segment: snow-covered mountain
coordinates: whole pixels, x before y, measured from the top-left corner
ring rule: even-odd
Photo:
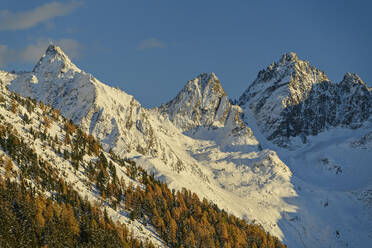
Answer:
[[[332,83],[323,72],[310,65],[309,62],[300,60],[295,53],[287,53],[279,60],[258,73],[257,77],[237,101],[243,110],[245,123],[249,125],[263,147],[275,150],[281,159],[290,169],[293,174],[291,182],[295,185],[297,197],[287,200],[297,207],[295,217],[282,226],[289,225],[298,232],[303,247],[352,247],[367,246],[372,243],[372,193],[371,138],[372,91],[356,74],[346,73],[341,83]],[[321,231],[318,235],[308,235],[314,227]]]
[[[188,134],[194,134],[202,129],[209,130],[210,133],[213,133],[214,140],[219,143],[220,147],[224,149],[240,149],[244,147],[246,152],[259,149],[259,145],[250,128],[244,125],[241,115],[242,111],[239,106],[231,104],[217,76],[213,73],[204,73],[189,81],[176,97],[164,105],[159,108],[160,112],[164,113],[168,116],[170,121],[179,129]]]
[[[371,141],[368,120],[371,110],[370,90],[356,75],[348,74],[340,84],[332,84],[325,74],[301,60],[293,53],[285,54],[281,60],[259,73],[258,77],[239,99],[239,106],[231,103],[215,73],[205,73],[188,82],[175,98],[157,108],[147,109],[125,92],[108,86],[76,67],[59,47],[51,45],[31,73],[14,73],[0,72],[0,78],[11,90],[49,104],[101,141],[104,149],[111,149],[122,156],[136,160],[138,164],[175,189],[187,188],[231,213],[260,223],[267,231],[280,238],[290,247],[359,247],[372,242],[372,220],[369,191],[372,187],[372,170],[369,165]],[[349,184],[341,183],[347,179]]]
[[[9,86],[9,89],[21,94],[22,96],[35,98],[60,110],[63,115],[70,119],[75,123],[80,124],[83,130],[93,135],[102,142],[103,145],[107,150],[111,148],[118,154],[125,156],[129,153],[133,152],[154,157],[159,157],[167,165],[178,171],[186,168],[182,161],[172,150],[166,143],[162,142],[154,131],[148,115],[148,111],[141,106],[139,102],[135,100],[133,96],[129,95],[122,91],[104,84],[92,76],[77,68],[60,48],[54,45],[50,45],[31,73],[20,73],[12,82]],[[196,172],[201,173],[196,168]]]
[[[177,96],[165,105],[166,112],[169,114],[170,120],[174,122],[176,126],[184,130],[188,130],[200,126],[224,126],[227,121],[231,119],[230,116],[234,119],[238,112],[231,109],[232,107],[226,94],[217,76],[213,73],[207,73],[199,75],[196,79],[188,81],[186,85]]]
[[[0,126],[2,130],[0,150],[0,180],[8,179],[15,182],[26,181],[35,192],[55,200],[56,193],[54,188],[48,184],[48,177],[53,178],[54,186],[58,183],[60,178],[73,189],[77,191],[82,199],[86,199],[92,203],[104,209],[112,220],[125,224],[133,233],[136,238],[144,242],[148,240],[158,247],[166,247],[164,241],[160,239],[153,226],[140,220],[131,220],[129,213],[124,207],[124,202],[120,202],[114,209],[109,203],[108,199],[104,199],[99,193],[92,177],[87,171],[91,168],[91,172],[95,170],[98,156],[90,151],[81,156],[78,166],[73,162],[72,155],[80,147],[75,147],[73,142],[78,136],[77,132],[67,134],[65,123],[66,119],[51,108],[35,101],[17,96],[6,88],[9,79],[15,78],[11,74],[1,71],[0,76]],[[103,155],[107,158],[112,167],[111,171],[115,170],[115,175],[128,185],[144,187],[141,183],[130,176],[123,165],[111,159],[109,153],[103,151]],[[15,140],[13,149],[17,152],[11,152],[11,146],[3,143],[5,139],[9,144],[10,136]],[[13,165],[8,169],[2,164],[9,159]],[[29,163],[25,158],[18,154],[24,154],[28,158],[33,158],[34,164]],[[107,181],[113,180],[112,174],[107,174]],[[66,143],[66,136],[70,137],[70,143]],[[79,138],[88,141],[87,136]],[[16,237],[24,241],[26,237]],[[126,161],[125,165],[131,166]],[[6,212],[2,208],[2,213]]]
[[[159,108],[145,109],[131,96],[120,90],[107,86],[85,72],[77,69],[59,47],[50,45],[33,72],[14,75],[8,74],[3,80],[10,89],[23,95],[35,98],[60,110],[62,114],[71,119],[85,130],[100,140],[106,149],[112,149],[120,155],[135,159],[137,163],[176,189],[189,188],[200,196],[213,201],[223,208],[240,216],[247,216],[250,220],[257,219],[276,236],[284,236],[275,223],[282,209],[292,209],[281,199],[294,193],[290,181],[290,171],[280,160],[274,151],[266,150],[262,151],[257,140],[239,117],[241,110],[239,106],[231,106],[217,78],[213,74],[201,76],[187,83],[186,89],[193,81],[196,87],[194,92],[186,95],[184,89],[175,100]],[[186,113],[184,114],[173,111],[180,102],[191,106],[199,116],[196,121]],[[267,194],[276,194],[275,200],[260,197]],[[216,90],[222,93],[217,97],[213,96]],[[269,206],[263,212],[259,205]],[[212,80],[200,80],[203,76]],[[280,184],[282,189],[277,190]]]
[[[239,99],[239,104],[246,112],[251,111],[257,120],[262,131],[267,138],[282,146],[287,146],[291,137],[302,136],[304,144],[306,141],[306,137],[310,135],[315,135],[332,127],[341,126],[349,128],[358,128],[371,116],[372,98],[371,89],[355,74],[347,73],[342,81],[337,84],[331,82],[323,72],[310,65],[307,61],[300,60],[295,53],[284,54],[278,62],[273,63],[264,70],[260,71],[257,77],[242,95]]]

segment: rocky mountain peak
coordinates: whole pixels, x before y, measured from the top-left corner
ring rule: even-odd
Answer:
[[[54,56],[58,54],[59,55],[67,57],[67,55],[63,52],[61,48],[53,44],[50,44],[47,49],[45,53],[46,55],[50,55]]]
[[[251,129],[244,125],[241,115],[242,111],[240,107],[231,103],[230,102],[220,81],[214,73],[203,73],[193,79],[188,81],[182,90],[178,94],[178,95],[166,104],[161,106],[159,109],[175,126],[192,137],[198,139],[208,139],[213,136],[220,148],[230,150],[243,149],[246,151],[256,151],[260,148],[257,140],[254,136]]]
[[[288,53],[283,54],[280,60],[280,63],[289,63],[299,61],[299,59],[296,53],[292,52],[288,52]]]
[[[305,99],[312,88],[314,84],[320,83],[324,81],[329,81],[328,77],[324,74],[325,73],[310,65],[308,61],[302,61],[293,51],[285,54],[276,62],[274,62],[265,69],[261,70],[255,80],[241,96],[238,102],[241,107],[248,103],[250,108],[254,108],[256,112],[267,103],[271,102],[274,98],[279,100],[278,107],[284,107],[290,105],[294,105]],[[266,106],[272,110],[273,106]],[[269,97],[274,94],[275,96]]]
[[[137,152],[140,154],[152,156],[158,156],[171,168],[178,171],[185,169],[185,165],[171,149],[167,144],[161,143],[158,136],[149,119],[148,111],[141,106],[133,97],[122,91],[109,86],[101,82],[89,74],[77,68],[59,46],[50,45],[32,72],[19,74],[16,79],[10,83],[9,89],[23,96],[36,99],[59,110],[61,114],[67,118],[72,120],[75,124],[79,124],[82,130],[92,135],[100,140],[103,148],[107,150],[111,149],[121,155],[131,152]]]
[[[341,126],[352,128],[360,127],[370,116],[372,103],[370,90],[364,82],[356,74],[346,73],[343,80],[338,84],[332,83],[325,74],[324,72],[319,70],[308,62],[300,59],[293,53],[283,54],[281,59],[277,62],[273,63],[264,70],[261,71],[256,79],[248,88],[239,99],[239,104],[247,114],[251,111],[260,125],[262,131],[268,139],[272,140],[276,143],[285,146],[290,137],[300,136],[305,137],[309,135],[316,135],[330,127]]]
[[[347,72],[344,76],[343,80],[340,83],[340,84],[343,88],[347,87],[346,88],[352,87],[359,86],[363,87],[368,88],[367,86],[357,74],[353,73]]]
[[[69,58],[63,51],[61,48],[53,44],[50,44],[38,62],[35,66],[33,70],[34,73],[43,73],[57,75],[61,73],[65,73],[69,71],[74,72],[80,72],[80,70],[73,64]]]
[[[230,104],[225,92],[217,76],[213,73],[202,73],[195,78],[188,81],[182,90],[181,90],[176,97],[163,106],[169,117],[177,126],[185,130],[198,126],[223,125],[230,109]]]
[[[190,80],[198,84],[201,91],[204,92],[204,91],[208,85],[212,84],[215,87],[222,88],[222,87],[218,78],[215,74],[216,73],[210,72],[212,73],[203,73],[199,75],[193,80]]]
[[[328,77],[324,73],[313,66],[312,67],[308,61],[301,60],[294,51],[289,53],[283,54],[278,61],[274,62],[265,69],[261,70],[258,74],[256,80],[252,83],[251,87],[254,87],[254,85],[266,83],[264,84],[269,87],[287,82],[290,87],[297,88],[308,88],[314,83],[325,81],[329,81]]]

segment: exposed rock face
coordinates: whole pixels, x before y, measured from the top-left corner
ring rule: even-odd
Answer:
[[[165,105],[166,111],[169,115],[169,117],[175,124],[177,126],[185,130],[199,126],[223,126],[228,118],[231,108],[228,98],[219,80],[213,72],[209,74],[205,73],[200,75],[194,79],[189,81],[176,97]]]
[[[361,126],[363,122],[367,120],[371,114],[372,110],[372,95],[371,88],[368,88],[366,84],[355,74],[347,73],[342,80],[338,86],[340,94],[341,100],[340,111],[342,115],[341,116],[340,121],[342,125],[349,126],[352,128],[356,128]]]
[[[342,81],[338,84],[332,83],[323,72],[311,66],[308,62],[300,60],[294,53],[284,54],[278,62],[272,64],[265,70],[260,71],[256,80],[248,88],[239,99],[239,104],[246,112],[250,109],[257,120],[262,131],[269,140],[273,140],[276,143],[285,146],[289,137],[302,136],[306,141],[306,136],[311,135],[315,135],[330,127],[334,127],[340,125],[351,128],[356,128],[361,126],[363,122],[369,118],[371,111],[371,89],[368,88],[357,75],[353,74],[347,73]]]
[[[195,131],[201,127],[213,130],[217,133],[216,137],[220,145],[229,147],[236,146],[253,146],[257,148],[258,142],[254,136],[250,128],[245,125],[241,117],[242,111],[239,106],[231,104],[217,76],[213,73],[204,73],[189,81],[176,97],[164,105],[160,106],[160,111],[168,116],[175,126],[186,132],[195,134]]]

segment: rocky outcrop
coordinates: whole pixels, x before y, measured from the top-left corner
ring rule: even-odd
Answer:
[[[189,80],[184,87],[175,98],[159,108],[160,112],[166,115],[173,123],[177,127],[189,134],[191,133],[194,138],[201,138],[196,134],[200,128],[212,130],[215,141],[223,147],[236,150],[238,148],[246,147],[246,152],[253,148],[256,149],[259,145],[251,130],[243,121],[241,117],[242,111],[239,106],[231,104],[222,86],[220,81],[214,73],[204,73],[191,80]]]
[[[310,65],[309,62],[300,60],[294,53],[284,54],[278,62],[272,64],[265,70],[260,71],[255,81],[248,88],[239,99],[238,103],[246,113],[251,112],[257,120],[262,131],[267,138],[282,146],[286,146],[290,137],[301,136],[305,143],[307,135],[316,135],[330,127],[341,126],[352,128],[360,127],[370,116],[372,103],[371,91],[361,79],[355,74],[347,73],[342,81],[338,84],[332,83],[323,72]]]
[[[162,106],[162,109],[167,112],[171,121],[178,127],[187,130],[199,126],[214,126],[219,127],[224,126],[230,115],[238,114],[237,111],[232,110],[232,107],[226,94],[217,76],[213,73],[205,73],[198,75],[195,79],[188,81],[184,88],[179,92],[177,96],[166,104]]]

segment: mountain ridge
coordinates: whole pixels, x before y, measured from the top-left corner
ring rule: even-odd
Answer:
[[[178,247],[183,244],[187,247],[208,246],[212,244],[217,247],[228,245],[236,247],[260,245],[276,248],[286,247],[276,238],[267,233],[259,226],[237,218],[220,209],[214,204],[205,200],[200,200],[197,195],[189,190],[173,191],[166,184],[155,179],[153,175],[147,173],[132,160],[121,158],[111,151],[107,152],[102,149],[98,140],[82,131],[80,127],[76,126],[56,109],[30,98],[24,98],[6,88],[4,83],[0,81],[0,225],[0,247],[41,247],[45,246],[60,247],[143,247],[147,248],[162,247]],[[207,212],[216,218],[205,218]]]
[[[277,144],[288,147],[291,137],[302,136],[305,143],[306,136],[310,135],[314,135],[325,130],[325,129],[341,125],[346,127],[355,128],[360,127],[362,122],[366,121],[370,117],[372,103],[371,90],[356,74],[346,73],[343,80],[339,84],[332,83],[324,73],[313,66],[310,66],[309,62],[300,60],[294,53],[284,54],[278,62],[273,63],[264,70],[261,70],[255,80],[245,91],[239,98],[238,103],[243,109],[252,111],[255,117],[262,127],[261,130],[269,140],[273,140]],[[358,111],[363,114],[357,116]],[[361,98],[361,104],[357,101]],[[358,108],[358,104],[363,105]]]
[[[132,151],[136,151],[143,154],[156,156],[159,151],[163,159],[174,168],[178,170],[184,169],[181,161],[171,152],[171,148],[164,147],[155,135],[153,129],[148,120],[149,119],[147,111],[134,97],[124,92],[104,84],[92,76],[77,68],[64,53],[60,48],[54,45],[50,45],[36,66],[33,73],[23,73],[9,85],[10,89],[23,95],[35,98],[60,110],[65,116],[82,125],[83,130],[92,134],[100,140],[106,149],[113,149],[120,154],[130,153]],[[136,138],[127,134],[129,129],[136,134]],[[164,153],[164,148],[169,151]],[[32,84],[27,82],[34,80]],[[117,118],[110,118],[114,115]]]
[[[149,109],[145,108],[133,97],[124,92],[106,85],[85,72],[63,63],[64,57],[52,46],[33,72],[13,74],[4,72],[0,73],[0,78],[11,90],[58,108],[88,133],[98,138],[106,150],[111,149],[120,155],[132,159],[150,174],[167,183],[171,188],[180,190],[185,187],[210,200],[228,212],[260,223],[266,230],[280,238],[291,247],[327,247],[331,246],[346,247],[350,244],[367,243],[370,225],[361,217],[369,213],[362,210],[356,212],[356,220],[351,221],[350,208],[361,209],[361,204],[355,195],[361,196],[368,202],[369,177],[368,160],[369,138],[367,125],[353,129],[348,126],[321,126],[323,118],[299,119],[306,109],[319,108],[314,113],[330,113],[335,109],[332,104],[319,104],[319,99],[336,99],[332,92],[344,92],[342,109],[347,109],[352,115],[348,118],[352,124],[365,117],[358,115],[358,106],[370,106],[357,104],[358,96],[369,93],[356,75],[347,74],[340,90],[330,82],[326,75],[293,53],[286,54],[278,61],[259,73],[258,79],[248,89],[244,98],[235,105],[227,96],[220,81],[214,73],[204,73],[188,81],[176,97],[160,107]],[[345,220],[354,228],[358,229],[358,221],[367,228],[359,233],[352,232],[343,224]],[[343,150],[342,154],[351,154],[349,158],[341,155],[336,152]],[[316,135],[305,135],[311,131],[315,127]],[[276,136],[271,139],[266,139],[276,131]],[[336,137],[329,137],[327,133],[334,133]],[[353,163],[358,156],[360,164]],[[292,124],[300,126],[297,131]],[[344,236],[335,235],[336,230]],[[329,208],[325,208],[326,203],[331,203]],[[281,125],[282,120],[289,125]],[[300,123],[310,123],[307,127]],[[289,146],[291,141],[295,146]]]
[[[252,204],[252,209],[258,209],[256,202],[246,203],[242,201],[238,204],[230,205],[226,199],[235,199],[253,197],[260,201],[257,193],[251,194],[252,190],[245,190],[243,194],[230,194],[234,187],[241,187],[232,181],[237,174],[245,175],[250,184],[244,184],[244,187],[254,188],[261,192],[274,188],[278,184],[285,185],[284,190],[274,192],[279,195],[289,195],[293,193],[289,179],[290,172],[280,160],[275,152],[261,149],[257,140],[249,128],[245,126],[240,118],[240,106],[233,106],[226,125],[212,126],[212,122],[196,123],[192,129],[185,130],[178,128],[161,108],[149,109],[144,108],[131,96],[126,93],[103,84],[90,75],[82,71],[77,71],[72,67],[64,73],[60,72],[62,62],[57,63],[59,59],[64,59],[57,53],[47,52],[58,56],[50,60],[43,59],[42,64],[51,61],[50,68],[58,68],[54,72],[55,78],[49,73],[24,73],[15,75],[7,84],[10,89],[26,97],[31,97],[57,108],[69,118],[81,126],[83,130],[99,139],[106,150],[111,149],[120,155],[134,159],[150,173],[168,183],[170,187],[180,190],[184,187],[191,189],[199,195],[215,202],[225,209],[230,209],[239,216],[245,215],[246,204]],[[281,231],[272,223],[272,219],[262,215],[261,223],[267,227],[273,229],[275,234],[282,236]],[[276,201],[280,208],[291,208],[278,197]],[[276,204],[266,211],[273,211],[276,219],[279,215]],[[210,99],[208,94],[196,100]],[[254,178],[254,173],[260,173],[262,177]],[[95,94],[86,95],[86,88]],[[216,116],[213,107],[210,116]],[[225,96],[226,106],[231,105]],[[258,182],[263,185],[259,188],[255,186]],[[256,213],[250,213],[247,217],[253,217]],[[203,86],[209,90],[207,82]],[[224,94],[222,86],[218,89]],[[268,177],[272,179],[265,183]],[[55,67],[55,62],[60,67]],[[204,112],[199,108],[200,113]]]

